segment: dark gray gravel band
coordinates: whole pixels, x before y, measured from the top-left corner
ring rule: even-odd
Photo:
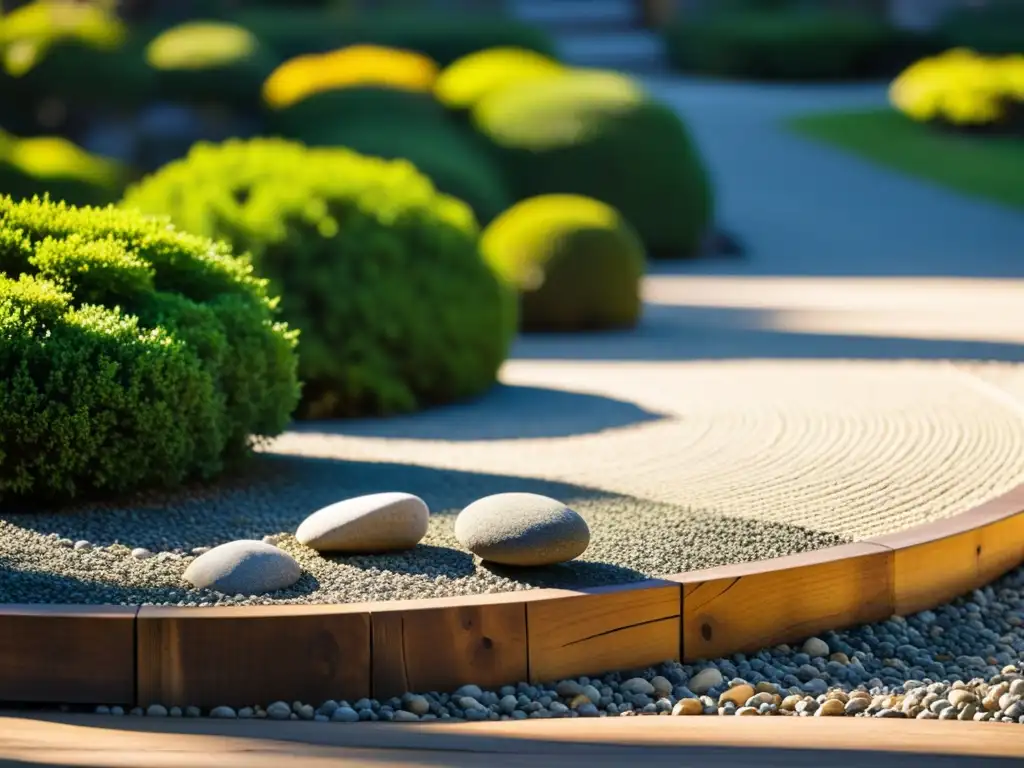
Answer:
[[[248,474],[218,488],[137,501],[131,504],[85,506],[60,512],[6,512],[0,522],[0,602],[199,604],[318,603],[437,597],[545,587],[576,587],[635,581],[654,575],[736,562],[764,559],[843,543],[843,537],[785,525],[718,516],[553,482],[410,466],[267,455],[258,458]],[[244,599],[190,589],[180,580],[193,548],[214,546],[237,538],[259,538],[294,530],[309,513],[341,498],[397,488],[422,496],[433,510],[430,529],[422,544],[410,552],[353,557],[321,556],[286,535],[277,544],[296,557],[306,572],[294,588],[267,596]],[[454,516],[463,506],[484,495],[507,491],[541,493],[564,501],[589,519],[593,540],[584,557],[567,565],[523,571],[482,567],[453,537]],[[136,547],[160,553],[143,561],[131,556]],[[75,541],[88,541],[91,546],[75,549]]]

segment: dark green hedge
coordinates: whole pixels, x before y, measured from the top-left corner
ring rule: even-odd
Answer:
[[[479,256],[477,227],[470,209],[464,203],[437,193],[430,181],[407,163],[365,157],[343,149],[312,149],[284,140],[264,139],[195,146],[187,158],[169,165],[128,192],[124,204],[167,215],[184,228],[231,241],[237,249],[252,253],[257,269],[281,295],[282,315],[300,331],[300,373],[304,386],[300,416],[312,418],[372,415],[406,411],[475,394],[491,386],[508,350],[515,323],[514,298]]]
[[[39,500],[173,486],[191,479],[209,479],[248,454],[253,438],[281,432],[298,398],[293,334],[276,322],[263,282],[252,277],[248,263],[233,256],[226,246],[173,230],[163,222],[116,209],[73,208],[40,200],[17,202],[0,197],[0,496],[17,495]]]
[[[516,199],[559,193],[577,194],[603,201],[618,210],[638,232],[652,258],[677,258],[695,255],[713,215],[713,200],[707,170],[685,124],[672,109],[654,100],[623,76],[583,73],[531,82],[505,88],[482,99],[473,110],[473,122],[480,134],[489,141]]]
[[[665,36],[670,63],[679,70],[726,77],[773,80],[841,80],[893,75],[913,60],[935,49],[931,40],[912,33],[896,29],[883,21],[868,16],[799,10],[784,10],[772,12],[719,12],[696,20],[680,22],[666,29]]]
[[[1024,5],[1016,0],[997,0],[992,5],[958,9],[948,14],[936,33],[946,47],[966,47],[982,53],[995,54],[1024,54]]]
[[[232,14],[232,20],[254,32],[258,38],[283,57],[288,58],[306,53],[323,52],[355,44],[366,43],[418,51],[428,56],[443,67],[472,52],[498,46],[512,46],[530,49],[555,57],[555,45],[547,33],[535,27],[502,17],[446,16],[436,13],[381,13],[349,18],[296,8],[287,10],[255,9]]]

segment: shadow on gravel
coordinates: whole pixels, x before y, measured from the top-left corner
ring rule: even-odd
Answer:
[[[92,579],[50,571],[33,570],[0,556],[0,604],[22,602],[27,594],[32,596],[32,603],[51,604],[120,604],[129,605],[153,603],[163,604],[168,602],[168,588],[186,589],[184,584],[173,587],[149,587],[137,585],[127,586],[106,581],[100,578]],[[314,594],[322,587],[314,574],[305,571],[298,581],[285,592],[266,593],[269,598],[282,597],[293,598]]]
[[[151,585],[143,579],[144,564],[125,564],[141,572],[119,584],[90,581],[103,572],[68,549],[69,576],[32,572],[30,532],[87,540],[100,547],[116,542],[157,552],[215,545],[237,539],[259,539],[268,534],[292,533],[311,512],[344,498],[385,491],[403,490],[421,496],[433,512],[429,535],[420,546],[400,554],[321,558],[287,539],[281,545],[297,556],[310,577],[273,597],[286,601],[327,591],[329,601],[352,600],[379,590],[383,584],[420,588],[441,577],[438,595],[452,588],[467,594],[485,592],[506,580],[526,586],[577,588],[634,582],[662,574],[770,558],[845,543],[840,535],[771,521],[726,516],[707,509],[682,508],[572,484],[527,477],[452,470],[388,462],[372,462],[261,453],[245,473],[213,486],[186,489],[176,494],[153,495],[116,505],[82,506],[55,514],[2,512],[5,541],[0,541],[0,574],[0,602],[164,603],[181,601],[179,582]],[[576,509],[591,522],[592,540],[582,560],[527,573],[498,573],[481,567],[456,541],[453,530],[454,515],[482,496],[504,492],[527,492],[553,497]]]
[[[498,385],[482,396],[471,401],[434,408],[413,414],[376,419],[359,419],[294,423],[291,428],[294,432],[417,440],[467,441],[565,437],[592,433],[658,420],[664,417],[629,402],[592,394],[528,386]]]
[[[512,351],[512,360],[641,361],[759,359],[804,359],[933,360],[946,359],[1024,362],[1024,344],[937,338],[904,338],[897,335],[876,336],[802,332],[775,328],[777,317],[773,311],[743,308],[678,306],[646,304],[642,323],[633,331],[587,334],[552,334],[544,336],[520,336]]]

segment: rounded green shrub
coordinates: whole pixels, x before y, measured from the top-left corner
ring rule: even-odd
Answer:
[[[640,283],[645,267],[643,244],[631,226],[611,207],[594,199],[573,195],[544,195],[520,202],[492,222],[484,232],[480,246],[487,261],[510,283],[520,290],[520,327],[528,331],[566,331],[627,328],[636,325],[641,313]]]
[[[190,21],[163,31],[149,42],[145,52],[147,64],[156,72],[156,87],[161,97],[170,101],[185,103],[227,103],[243,108],[256,107],[259,103],[264,81],[280,62],[278,57],[261,44],[251,32],[237,25],[214,21]]]
[[[728,77],[773,80],[838,80],[874,77],[893,73],[931,48],[927,40],[914,33],[898,29],[881,19],[866,15],[794,7],[733,12],[722,10],[696,20],[685,20],[669,27],[665,34],[669,62],[679,70]]]
[[[472,116],[475,127],[493,146],[517,200],[544,194],[569,193],[595,198],[616,208],[636,229],[652,257],[678,258],[695,254],[712,217],[712,198],[707,171],[686,126],[672,109],[653,100],[629,78],[607,73],[580,73],[510,86],[485,97],[475,106]]]
[[[185,160],[174,162],[129,191],[123,204],[149,212],[164,213],[185,229],[229,241],[239,250],[251,253],[257,270],[281,296],[282,316],[300,331],[300,376],[304,385],[300,416],[310,418],[388,414],[473,395],[491,386],[506,355],[515,326],[514,296],[480,257],[477,225],[468,206],[439,192],[409,162],[366,157],[340,148],[312,148],[276,138],[196,146]]]
[[[39,199],[16,202],[5,196],[0,199],[0,496],[15,495],[39,500],[169,487],[194,479],[209,479],[248,454],[254,439],[281,433],[298,398],[294,333],[275,320],[274,304],[246,261],[233,256],[227,246],[177,231],[163,221],[112,208],[76,208]]]

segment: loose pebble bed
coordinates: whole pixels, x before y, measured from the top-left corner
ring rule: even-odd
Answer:
[[[259,457],[250,475],[218,487],[120,505],[90,505],[62,511],[3,511],[0,521],[0,603],[49,603],[187,605],[359,602],[515,591],[539,587],[574,587],[638,581],[654,575],[775,557],[845,543],[840,535],[762,520],[729,517],[617,495],[603,494],[563,483],[389,464],[270,455]],[[482,564],[454,538],[454,516],[471,502],[494,493],[522,491],[546,495],[568,504],[587,520],[592,538],[583,557],[569,563],[526,571]],[[421,496],[431,508],[429,529],[421,544],[411,550],[371,555],[321,554],[299,543],[293,534],[308,515],[326,505],[364,494],[397,489]],[[302,568],[302,577],[290,588],[256,596],[233,595],[192,587],[182,578],[190,563],[213,546],[240,539],[264,540],[292,555]]]
[[[999,581],[936,610],[812,638],[797,646],[784,645],[695,665],[667,662],[658,667],[534,685],[521,683],[490,692],[470,683],[453,692],[408,693],[391,699],[330,700],[319,704],[281,701],[238,708],[167,707],[157,704],[129,711],[131,715],[157,717],[257,718],[327,722],[391,721],[400,722],[514,720],[575,717],[736,715],[741,716],[862,717],[986,721],[1024,724],[1024,568],[1019,568]],[[96,713],[125,715],[124,707],[97,706]]]

